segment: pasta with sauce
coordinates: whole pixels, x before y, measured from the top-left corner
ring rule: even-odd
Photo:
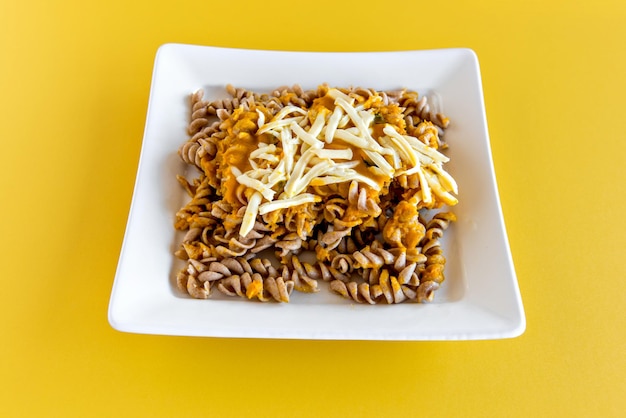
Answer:
[[[457,183],[443,167],[450,159],[440,152],[447,147],[443,137],[450,119],[431,108],[426,98],[407,90],[387,91],[359,88],[332,88],[326,85],[305,92],[300,86],[278,88],[268,95],[229,86],[230,99],[206,101],[201,90],[191,95],[191,118],[188,128],[189,139],[179,149],[180,159],[198,169],[198,176],[190,181],[180,175],[178,179],[191,198],[176,214],[175,228],[186,232],[176,256],[186,261],[186,268],[179,272],[176,281],[180,290],[195,298],[209,298],[215,289],[226,295],[266,301],[288,302],[292,291],[311,293],[319,291],[318,280],[328,282],[330,290],[350,300],[372,304],[432,301],[436,290],[444,280],[445,259],[439,240],[455,216],[444,208],[457,204]],[[303,253],[314,254],[315,262],[304,262]],[[426,210],[437,212],[429,221],[423,217]],[[278,264],[263,255],[273,250]]]

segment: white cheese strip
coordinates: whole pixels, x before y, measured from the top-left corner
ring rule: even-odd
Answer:
[[[283,107],[272,119],[272,121],[276,121],[280,120],[284,118],[288,115],[292,113],[298,113],[302,115],[306,115],[307,111],[306,110],[296,106],[290,105]]]
[[[354,103],[354,98],[353,98],[349,96],[337,89],[333,88],[327,92],[327,95],[334,99],[335,99],[335,104],[338,98],[340,98],[351,105]]]
[[[303,117],[296,117],[294,118],[290,118],[272,121],[266,124],[261,128],[257,130],[257,136],[267,132],[271,133],[276,136],[279,134],[275,131],[280,128],[291,125],[293,122],[297,123],[303,119]]]
[[[382,155],[376,152],[368,150],[365,150],[364,153],[371,159],[374,164],[384,172],[387,177],[393,178],[395,170],[386,160]]]
[[[243,217],[239,232],[240,236],[244,237],[253,229],[256,219],[258,213],[259,205],[262,199],[262,195],[258,192],[254,192],[248,201],[247,207]]]
[[[458,200],[448,192],[444,190],[439,181],[436,175],[431,174],[427,171],[424,171],[424,174],[429,185],[434,193],[443,201],[447,204],[451,206],[457,204]]]
[[[307,132],[301,127],[295,123],[291,123],[290,127],[294,133],[298,138],[311,147],[316,148],[324,148],[324,143],[312,135]]]
[[[372,179],[366,176],[359,174],[355,172],[355,173],[347,177],[350,177],[346,180],[349,181],[355,180],[359,182],[363,183],[371,187],[373,190],[380,191],[381,187],[381,185]]]
[[[337,170],[350,169],[354,168],[359,165],[359,161],[350,161],[348,162],[338,163],[333,166],[332,170],[333,172]]]
[[[325,158],[319,158],[316,154],[315,156],[311,158],[309,162],[309,166],[314,166],[324,161],[329,161],[329,159]],[[317,150],[318,149],[313,149],[312,148],[313,152]]]
[[[263,178],[263,177],[271,174],[273,170],[270,168],[256,168],[243,173],[246,176],[250,178],[258,180]]]
[[[297,182],[303,175],[304,171],[308,164],[310,160],[314,155],[314,153],[310,151],[306,151],[300,158],[295,165],[293,171],[290,173],[289,178],[284,188],[284,192],[288,198],[294,197],[295,195],[294,190]]]
[[[286,181],[287,179],[285,168],[285,160],[281,160],[278,165],[277,165],[269,176],[267,180],[267,187],[272,188],[280,182],[282,181]]]
[[[363,183],[369,186],[373,189],[378,191],[381,187],[377,182],[370,178],[366,176],[360,174],[353,170],[348,170],[348,171],[345,177],[346,181],[351,181],[355,180],[359,182]]]
[[[395,152],[391,149],[385,148],[380,144],[374,140],[371,136],[365,137],[362,135],[360,130],[356,127],[349,127],[351,128],[341,129],[340,135],[352,135],[353,137],[360,138],[364,145],[360,148],[368,148],[375,151],[385,155],[391,155]]]
[[[254,170],[258,169],[258,164],[253,160],[249,159],[249,162],[253,170],[254,168]]]
[[[341,183],[347,181],[345,175],[337,176],[339,175],[329,175],[325,176],[322,176],[315,179],[311,182],[311,186],[320,186],[330,184]]]
[[[344,149],[329,149],[323,148],[325,149],[313,149],[313,151],[317,157],[322,158],[336,160],[349,160],[353,158],[353,154],[352,149],[348,148]]]
[[[320,110],[316,117],[316,118],[313,124],[309,129],[308,133],[316,139],[321,133],[325,125],[326,121],[326,116],[329,112],[324,108],[320,108]]]
[[[328,175],[315,178],[311,183],[311,186],[320,186],[329,184],[340,183],[356,180],[357,181],[366,184],[374,190],[378,191],[382,188],[378,183],[366,176],[360,175],[356,171],[352,170],[348,170],[348,171],[339,175]]]
[[[417,151],[429,157],[436,162],[443,163],[448,162],[449,158],[439,152],[435,149],[424,144],[418,139],[414,137],[406,135],[403,135],[403,138]]]
[[[419,164],[419,158],[414,151],[411,146],[404,137],[397,132],[393,126],[386,124],[382,131],[388,136],[395,148],[399,150],[401,155],[405,158],[402,158],[409,163],[411,167]]]
[[[369,134],[368,126],[365,125],[362,119],[358,114],[354,107],[344,99],[342,97],[338,97],[335,101],[335,104],[341,107],[344,111],[350,118],[354,124],[359,130],[362,136]]]
[[[335,103],[343,108],[343,109],[350,118],[354,124],[359,130],[361,135],[360,136],[365,139],[372,149],[380,151],[380,145],[372,138],[369,130],[369,126],[365,122],[359,115],[356,109],[354,108],[347,102],[340,97],[336,99]]]
[[[258,156],[257,159],[263,160],[267,160],[267,161],[276,163],[280,161],[280,160],[276,155],[264,153]]]
[[[425,145],[418,139],[414,137],[407,135],[402,135],[397,132],[393,126],[387,124],[383,130],[384,133],[391,137],[400,141],[406,141],[411,147],[425,156],[429,157],[430,160],[437,162],[446,162],[450,159],[433,148]],[[423,164],[425,165],[422,157],[418,155]]]
[[[263,112],[262,113],[259,109],[255,109],[258,115],[257,125],[259,130],[265,123],[265,116]]]
[[[361,110],[357,112],[359,113],[358,114],[363,121],[364,125],[368,127],[370,129],[372,125],[375,118],[375,117],[374,113],[370,110]],[[367,131],[371,134],[371,129]]]
[[[338,126],[338,128],[342,128],[342,129],[346,127],[350,121],[350,117],[349,116],[344,114],[339,121]]]
[[[300,155],[302,155],[311,148],[312,148],[308,143],[301,141],[300,150]],[[300,139],[299,136],[298,139]]]
[[[368,179],[363,181],[373,187],[373,186],[378,184],[376,181],[366,176],[361,175],[353,169],[360,164],[356,161],[350,161],[352,162],[343,163],[334,165],[326,174],[329,176],[344,177],[346,181],[355,179],[354,175],[358,175],[360,179]],[[375,168],[377,167],[369,167],[369,169]],[[384,173],[381,173],[384,177]]]
[[[389,137],[389,143],[398,154],[401,160],[407,163],[408,167],[412,167],[419,164],[419,160],[415,153],[409,145],[404,141],[400,141],[395,137]]]
[[[388,154],[391,155],[393,160],[393,164],[392,165],[395,170],[399,170],[402,168],[401,161],[400,157],[397,152],[392,152]],[[393,147],[391,141],[391,139],[387,136],[382,136],[378,138],[378,140],[384,149],[392,149]],[[400,173],[396,173],[397,176]]]
[[[415,174],[419,171],[421,170],[421,164],[419,164],[415,166],[405,170],[400,170],[395,173],[395,176],[398,177],[403,175],[407,175],[407,176]]]
[[[274,196],[275,192],[260,181],[250,177],[245,174],[241,174],[240,170],[233,166],[231,166],[231,171],[236,177],[237,182],[241,184],[256,190],[261,193],[266,200],[272,201]]]
[[[277,163],[279,160],[278,156],[275,154],[277,150],[276,146],[273,144],[269,144],[259,143],[259,148],[251,152],[249,157],[249,161],[251,165],[253,164],[255,159],[260,160],[266,160],[270,162]]]
[[[290,128],[282,130],[280,135],[283,151],[283,161],[285,161],[285,172],[290,173],[293,167],[298,140],[293,138]]]
[[[337,129],[335,133],[335,137],[344,141],[359,148],[366,149],[372,149],[366,140],[352,133],[347,130],[341,129]]]
[[[332,163],[326,171],[325,170],[324,176],[333,176],[339,178],[347,176],[357,172],[352,169],[359,165],[359,161],[348,161],[350,162],[338,163]],[[328,160],[320,160],[320,162],[328,162]]]
[[[341,167],[333,166],[327,170],[324,174],[326,175],[324,176],[332,176],[340,178],[343,177],[347,177],[356,173],[356,171],[352,169],[354,167]]]
[[[325,141],[327,143],[331,143],[333,140],[341,118],[344,114],[340,106],[336,106],[332,114],[328,119],[324,133]]]
[[[253,151],[250,153],[249,158],[258,158],[258,156],[264,153],[272,153],[276,152],[276,146],[273,144],[258,143],[258,148]]]
[[[333,165],[333,163],[327,160],[324,160],[310,169],[306,174],[296,181],[292,191],[289,193],[292,195],[297,195],[303,192],[308,187],[310,183],[313,179],[326,173]]]
[[[449,191],[451,191],[456,194],[458,194],[458,186],[456,182],[452,176],[443,169],[443,168],[436,164],[432,164],[427,167],[438,175],[440,183]]]
[[[321,201],[321,197],[313,194],[301,194],[292,198],[275,200],[274,202],[265,203],[259,207],[259,214],[263,215],[272,212],[276,210],[283,209],[308,203],[315,203]]]
[[[448,192],[444,192],[439,196],[447,205],[452,206],[456,205],[458,203],[458,199],[449,193]]]

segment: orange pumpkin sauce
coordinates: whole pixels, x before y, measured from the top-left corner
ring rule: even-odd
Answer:
[[[224,121],[224,127],[228,134],[226,138],[218,143],[218,156],[216,163],[220,168],[220,172],[222,180],[221,188],[218,192],[221,194],[225,201],[236,207],[242,205],[237,198],[237,192],[239,185],[234,174],[232,172],[231,167],[234,167],[243,173],[252,169],[249,159],[250,153],[258,148],[259,142],[268,142],[269,138],[268,135],[256,135],[257,125],[259,116],[255,110],[250,110],[236,109],[230,118]]]

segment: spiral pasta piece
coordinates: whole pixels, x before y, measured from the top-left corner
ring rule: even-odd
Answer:
[[[446,261],[441,244],[440,239],[443,235],[444,230],[448,228],[449,224],[457,218],[452,213],[447,212],[436,214],[427,225],[425,234],[422,245],[422,251],[426,256],[425,267],[421,275],[421,280],[425,282],[433,282],[438,284],[442,283],[445,279],[444,273]],[[435,288],[430,291],[434,292]]]
[[[403,94],[400,98],[399,101],[400,106],[405,107],[404,114],[408,116],[414,116],[418,118],[418,120],[425,120],[433,122],[438,126],[444,129],[448,127],[450,120],[443,114],[430,105],[426,96],[419,98],[415,92]]]
[[[207,117],[207,102],[203,100],[204,91],[199,90],[191,95],[191,107],[192,111],[191,118],[188,128],[188,133],[191,137],[204,127],[209,124],[209,120]]]
[[[365,303],[374,304],[383,302],[390,304],[402,303],[408,299],[416,299],[416,292],[408,286],[399,283],[398,279],[394,276],[390,276],[387,270],[382,270],[377,284],[370,284],[365,282],[359,283],[352,281],[346,283],[338,280],[332,281],[330,285],[331,290],[347,299],[351,299],[359,303]]]
[[[255,273],[251,274],[247,272],[241,275],[233,275],[217,281],[217,289],[224,294],[231,296],[237,296],[249,299],[257,299],[262,302],[267,302],[272,300],[279,302],[288,303],[290,295],[294,287],[293,281],[284,281],[282,277],[268,277],[264,279],[259,273]]]

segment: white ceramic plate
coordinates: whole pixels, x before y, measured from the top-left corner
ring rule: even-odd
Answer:
[[[502,216],[491,157],[478,61],[472,50],[460,49],[372,53],[315,53],[263,51],[169,44],[160,47],[156,57],[143,143],[131,209],[109,306],[109,321],[115,329],[127,332],[173,335],[231,337],[378,340],[451,340],[508,338],[520,335],[525,330],[525,318]],[[173,278],[179,266],[172,254],[179,244],[180,237],[173,228],[174,213],[183,205],[185,195],[175,178],[185,170],[176,150],[186,139],[189,94],[202,87],[207,98],[227,97],[224,88],[227,83],[259,91],[267,91],[283,85],[299,84],[306,89],[325,83],[334,86],[360,86],[384,89],[406,88],[437,95],[452,123],[445,136],[449,145],[447,170],[458,180],[460,203],[453,209],[459,220],[447,231],[445,245],[447,259],[446,280],[431,304],[406,303],[392,306],[360,305],[331,294],[325,283],[320,283],[322,290],[316,294],[293,293],[290,304],[252,302],[238,298],[195,300],[177,293]]]

